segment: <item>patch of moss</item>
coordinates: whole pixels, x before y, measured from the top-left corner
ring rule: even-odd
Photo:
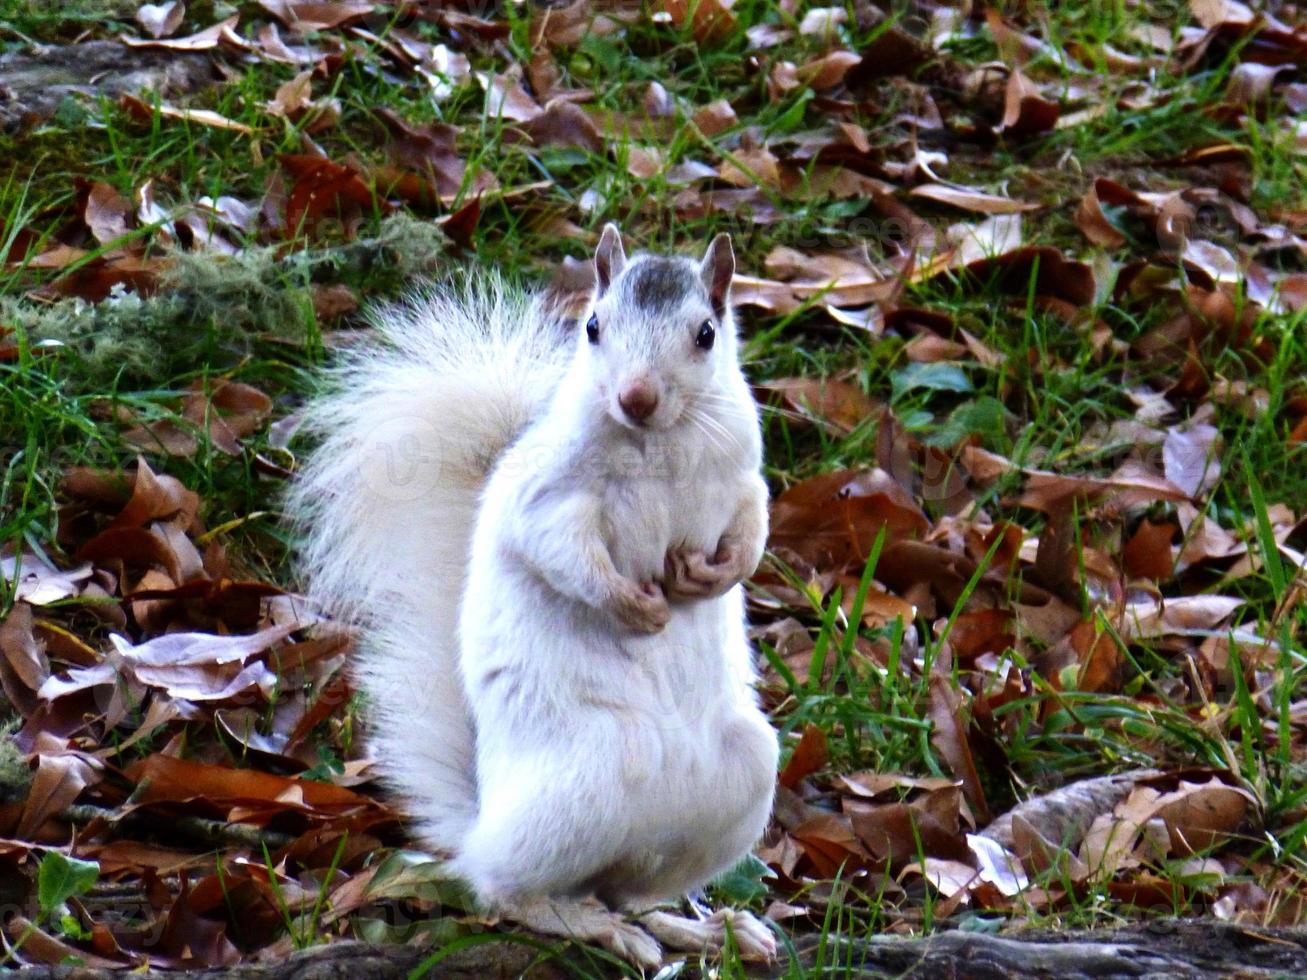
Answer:
[[[67,2],[51,3],[46,0],[0,0],[0,24],[6,25],[10,36],[3,39],[7,46],[10,42],[16,47],[25,39],[47,42],[68,41],[92,31],[99,36],[110,36],[126,27],[136,28],[132,15],[141,4],[136,0],[67,0]]]
[[[74,386],[96,387],[114,379],[135,384],[168,378],[203,366],[233,363],[249,353],[254,342],[263,337],[313,344],[318,330],[312,302],[314,287],[343,283],[368,296],[393,296],[414,279],[436,273],[445,261],[445,238],[435,225],[401,214],[383,219],[375,236],[327,249],[297,251],[282,256],[275,248],[248,249],[234,256],[176,252],[155,295],[145,297],[123,291],[96,305],[73,298],[46,305],[19,298],[0,298],[0,322],[14,329],[27,344],[64,344],[79,356],[78,371],[69,373]]]
[[[25,800],[33,778],[32,770],[15,744],[14,737],[21,719],[15,717],[0,724],[0,803]],[[0,698],[0,710],[8,714],[8,706]]]

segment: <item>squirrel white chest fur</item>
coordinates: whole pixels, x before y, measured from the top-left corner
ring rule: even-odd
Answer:
[[[723,431],[712,440],[700,432],[646,435],[620,432],[609,435],[603,456],[596,459],[591,450],[579,450],[573,463],[579,479],[593,481],[593,492],[601,496],[602,533],[618,572],[637,581],[662,580],[668,551],[682,548],[713,553],[734,516],[743,484],[755,475],[760,461],[756,440],[749,438],[757,422],[750,416],[737,416],[720,423]]]

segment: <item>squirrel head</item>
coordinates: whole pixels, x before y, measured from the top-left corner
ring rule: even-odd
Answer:
[[[596,283],[592,302],[582,321],[584,327],[579,343],[590,377],[608,415],[620,425],[637,430],[667,430],[696,412],[711,411],[713,400],[723,400],[722,380],[738,370],[735,329],[728,296],[735,266],[730,236],[724,233],[713,238],[700,262],[686,257],[639,254],[627,259],[617,227],[610,223],[604,227],[595,255]]]

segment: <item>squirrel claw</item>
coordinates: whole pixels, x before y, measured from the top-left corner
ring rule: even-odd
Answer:
[[[596,937],[596,941],[620,958],[637,967],[643,972],[657,971],[662,964],[662,951],[656,940],[639,927],[629,923],[618,921],[612,924],[606,932]]]
[[[638,633],[654,634],[662,630],[670,619],[670,611],[666,597],[658,584],[625,581],[615,594],[610,604],[610,610],[620,621]]]
[[[592,898],[576,901],[538,899],[501,903],[500,911],[504,917],[544,935],[565,937],[598,944],[634,966],[643,973],[651,974],[659,969],[662,961],[662,949],[656,938],[638,925],[627,921]]]
[[[777,939],[768,926],[747,912],[727,909],[719,911],[705,919],[691,919],[661,911],[655,911],[644,914],[639,921],[660,942],[669,949],[696,952],[707,950],[718,951],[728,947],[728,932],[741,958],[747,961],[775,963],[777,952]]]
[[[776,937],[766,925],[748,912],[724,910],[713,915],[709,921],[714,923],[729,921],[734,939],[743,959],[751,961],[771,963],[776,962],[777,952],[777,944]]]
[[[723,545],[711,560],[705,552],[691,549],[675,549],[668,552],[665,562],[665,589],[671,598],[711,598],[723,595],[744,578],[735,550]]]

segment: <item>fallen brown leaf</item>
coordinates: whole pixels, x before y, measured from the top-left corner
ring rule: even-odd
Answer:
[[[296,155],[283,155],[278,159],[294,181],[285,204],[285,225],[292,234],[311,233],[322,219],[329,216],[336,216],[346,220],[378,205],[372,190],[355,169],[316,156]]]
[[[578,148],[597,154],[603,151],[606,144],[595,123],[585,111],[570,101],[554,99],[547,104],[543,111],[524,121],[522,128],[537,146],[557,146]]]
[[[35,775],[26,797],[16,831],[19,837],[32,839],[45,821],[74,802],[84,789],[100,781],[102,775],[90,762],[76,754],[67,753],[55,755],[40,754]]]
[[[1084,195],[1076,212],[1075,219],[1077,226],[1091,243],[1110,249],[1116,249],[1124,245],[1127,239],[1111,222],[1103,210],[1098,189],[1098,181]]]
[[[836,87],[844,81],[846,75],[862,61],[862,57],[848,50],[836,50],[816,58],[798,67],[796,74],[800,80],[816,91],[823,91]]]
[[[373,12],[373,4],[368,0],[259,0],[259,5],[280,20],[285,26],[299,33],[328,30],[367,16]]]
[[[849,433],[875,414],[880,406],[865,395],[859,385],[835,379],[795,378],[784,378],[761,383],[756,386],[759,390],[778,394],[793,410],[828,426],[838,432]]]
[[[1238,829],[1256,801],[1246,790],[1225,784],[1213,776],[1208,782],[1199,784],[1182,781],[1176,790],[1160,795],[1153,803],[1153,815],[1164,821],[1170,834],[1172,852],[1181,855],[1190,855],[1219,845]]]
[[[486,97],[485,108],[487,116],[492,119],[501,118],[516,122],[527,122],[539,116],[544,110],[523,88],[519,79],[507,75],[478,73],[477,78],[485,89]]]
[[[961,793],[955,785],[923,792],[910,803],[894,802],[877,804],[851,800],[844,800],[844,810],[858,839],[877,863],[898,871],[923,852],[933,858],[964,860],[968,854],[960,823]]]
[[[979,824],[988,824],[991,818],[983,787],[975,766],[962,714],[962,698],[954,688],[951,679],[943,674],[935,672],[930,675],[930,694],[927,715],[932,723],[931,743],[940,754],[953,772],[962,782],[963,792]]]
[[[692,119],[694,123],[704,135],[712,137],[737,126],[739,121],[734,110],[728,101],[724,99],[720,99],[701,107],[694,112]]]
[[[309,815],[327,816],[355,808],[380,809],[380,803],[350,790],[327,783],[289,778],[247,769],[236,769],[166,756],[157,753],[128,766],[124,773],[138,787],[132,805],[140,806],[164,802],[181,802],[200,799],[222,806],[258,805],[262,810],[299,812]]]
[[[177,418],[165,417],[124,431],[122,437],[127,443],[145,451],[185,457],[193,456],[199,449],[198,433],[205,433],[209,445],[228,456],[242,453],[242,439],[258,430],[271,412],[272,400],[253,386],[218,378],[206,389],[203,382],[194,382],[189,394],[184,398]]]
[[[699,0],[695,2],[688,0],[660,0],[661,9],[667,13],[678,28],[690,28],[696,42],[707,45],[714,44],[730,35],[738,24],[731,10],[734,0]]]
[[[160,102],[150,103],[128,94],[124,94],[119,97],[120,108],[139,121],[148,122],[156,112],[162,117],[240,133],[248,135],[255,133],[255,129],[247,125],[231,119],[211,110],[179,108]]]
[[[52,935],[22,914],[16,913],[6,920],[3,927],[10,949],[22,948],[18,957],[20,961],[35,964],[47,964],[51,967],[57,967],[72,962],[78,962],[84,969],[103,970],[121,969],[132,964],[128,959],[114,959],[90,953]]]
[[[892,477],[882,470],[846,471],[819,476],[795,485],[773,500],[770,546],[780,554],[793,556],[812,568],[835,571],[854,566],[858,572],[882,526],[890,536],[919,534],[925,531],[928,523],[920,508]]]
[[[791,756],[779,777],[780,784],[790,789],[796,789],[802,780],[824,768],[828,761],[828,753],[825,732],[816,724],[809,724],[804,727],[802,735]]]
[[[186,11],[185,4],[177,0],[171,0],[171,2],[156,4],[144,4],[136,10],[135,18],[152,38],[161,38],[175,33],[183,21]]]
[[[109,185],[97,182],[89,186],[84,213],[84,219],[94,238],[102,244],[107,244],[126,235],[131,225],[135,210],[131,202]]]
[[[1009,76],[1005,92],[1005,103],[1004,114],[997,131],[1019,137],[1050,130],[1057,124],[1059,113],[1058,103],[1042,97],[1037,86],[1017,69],[1013,68]]]
[[[180,38],[156,37],[145,39],[122,36],[122,42],[133,47],[144,47],[183,51],[198,51],[215,49],[222,42],[241,48],[248,47],[236,32],[235,28],[239,21],[239,15],[234,15],[194,34]]]
[[[1175,562],[1172,542],[1179,528],[1176,524],[1166,521],[1156,523],[1145,518],[1125,543],[1123,549],[1123,561],[1126,572],[1133,578],[1148,578],[1160,582],[1171,577]]]
[[[989,215],[1018,213],[1037,209],[1041,206],[1036,203],[1026,202],[987,193],[973,189],[937,183],[916,186],[909,192],[910,196],[950,205],[965,210]]]

